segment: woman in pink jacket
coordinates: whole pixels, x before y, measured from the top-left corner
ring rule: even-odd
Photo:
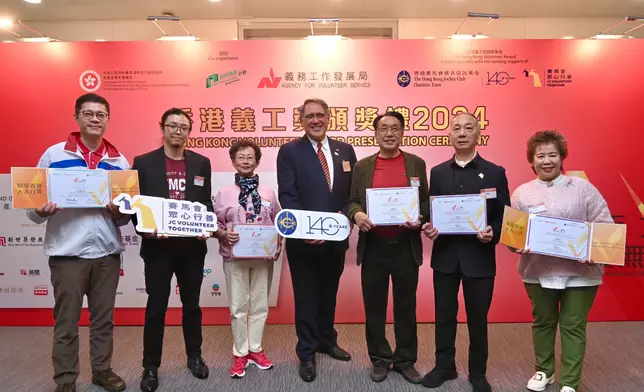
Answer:
[[[229,376],[241,379],[245,374],[245,368],[251,363],[262,369],[270,369],[273,365],[264,352],[262,345],[262,337],[268,314],[268,301],[273,272],[273,265],[281,250],[281,241],[278,242],[276,257],[271,259],[232,259],[232,246],[239,241],[239,234],[233,231],[234,224],[248,224],[271,225],[280,208],[275,191],[259,184],[259,176],[254,172],[261,159],[261,149],[251,140],[243,140],[235,143],[229,150],[231,161],[236,170],[235,183],[220,190],[216,196],[214,208],[220,230],[216,231],[220,246],[219,251],[223,259],[223,265],[228,296],[230,300],[231,322],[234,341],[233,350],[233,365]]]
[[[533,307],[533,321],[532,332],[536,363],[536,374],[528,381],[527,389],[533,391],[545,391],[555,380],[555,342],[558,325],[561,333],[561,359],[559,379],[560,392],[575,392],[580,384],[586,345],[586,329],[588,316],[599,287],[602,283],[603,266],[589,261],[580,262],[556,257],[531,253],[529,249],[510,249],[521,254],[518,269]],[[526,212],[587,222],[614,223],[607,204],[598,190],[589,182],[581,178],[565,176],[562,167],[568,153],[568,146],[564,136],[555,131],[538,132],[528,140],[527,158],[536,175],[535,179],[518,187],[512,196],[512,207]]]

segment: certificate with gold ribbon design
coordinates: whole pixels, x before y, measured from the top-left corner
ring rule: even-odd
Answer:
[[[588,260],[589,256],[590,230],[590,225],[586,222],[568,219],[537,215],[531,215],[529,221],[526,245],[532,252],[540,254],[576,260]]]
[[[431,214],[431,222],[441,235],[446,234],[477,234],[487,227],[487,214],[485,194],[471,194],[469,195],[435,196],[430,199]]]
[[[277,251],[278,243],[278,233],[273,225],[235,225],[233,229],[239,236],[239,241],[232,247],[232,258],[237,259],[265,259],[274,257]]]
[[[382,226],[399,225],[408,222],[417,222],[419,215],[419,196],[417,187],[401,187],[399,188],[372,188],[366,189],[367,213],[372,223],[377,226]]]
[[[48,169],[48,176],[49,201],[56,204],[60,208],[89,208],[104,207],[111,201],[109,173],[104,170],[64,170]]]

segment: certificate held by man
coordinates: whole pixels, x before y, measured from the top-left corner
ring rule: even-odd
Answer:
[[[239,241],[232,247],[232,258],[237,259],[265,259],[275,257],[277,252],[279,239],[277,231],[273,225],[235,225],[233,229],[239,236]]]
[[[537,215],[532,215],[529,222],[526,247],[535,253],[576,260],[588,260],[589,245],[590,237],[590,227],[588,223],[580,221]]]
[[[487,227],[487,218],[486,199],[484,194],[472,194],[470,195],[436,196],[431,198],[430,206],[432,224],[438,231],[441,235],[446,234],[478,234]]]
[[[76,170],[48,169],[48,179],[49,201],[56,204],[60,208],[93,208],[104,207],[110,203],[110,184],[108,171],[102,170]]]
[[[407,222],[416,222],[419,217],[419,195],[417,187],[404,187],[402,188],[372,188],[366,189],[367,213],[372,223],[377,226],[389,226],[405,224]]]

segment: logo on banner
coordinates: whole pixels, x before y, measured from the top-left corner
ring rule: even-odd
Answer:
[[[36,296],[47,296],[48,294],[48,286],[46,285],[37,285],[33,287],[33,294]]]
[[[287,211],[282,211],[276,219],[279,232],[284,235],[290,235],[294,233],[297,228],[297,220],[295,216],[291,212]]]
[[[79,82],[83,90],[87,92],[94,92],[98,90],[101,84],[101,79],[98,73],[92,70],[86,70],[80,75]]]
[[[282,78],[280,77],[276,77],[272,68],[271,68],[269,72],[269,76],[262,77],[258,85],[258,88],[277,88],[279,85]]]
[[[211,269],[204,269],[203,272],[203,276],[204,278],[208,276],[212,271]]]
[[[219,284],[216,283],[212,285],[212,289],[211,296],[221,296],[220,288]]]
[[[144,288],[136,288],[136,292],[143,294],[147,293],[146,292],[146,289]]]
[[[543,74],[545,78],[546,87],[566,87],[572,83],[573,79],[573,75],[564,68],[548,68]],[[533,79],[533,87],[538,88],[543,87],[540,73],[532,69],[529,72],[526,68],[523,72],[525,77]]]
[[[487,72],[487,81],[486,85],[490,86],[493,85],[499,85],[503,86],[508,84],[510,81],[516,79],[504,71],[500,72]]]
[[[532,68],[529,72],[527,69],[523,71],[526,78],[532,78],[533,82],[533,87],[538,88],[542,87],[541,78],[539,74],[533,69]]]
[[[0,294],[23,294],[24,292],[23,288],[21,287],[0,287]]]
[[[177,295],[181,294],[180,293],[179,285],[176,285],[175,290],[175,294]]]
[[[11,247],[18,246],[20,247],[25,246],[43,246],[43,237],[26,237],[28,236],[20,237],[8,237],[0,236],[0,246],[7,246]]]
[[[239,82],[241,77],[248,72],[244,69],[239,70],[235,70],[225,73],[217,73],[210,75],[206,78],[206,88],[210,88],[220,84],[229,85],[234,84]]]
[[[404,70],[403,70],[398,73],[397,78],[397,82],[400,87],[408,87],[411,82],[411,76],[408,71]]]
[[[25,276],[40,276],[40,270],[31,270],[21,269],[20,271],[20,275]]]

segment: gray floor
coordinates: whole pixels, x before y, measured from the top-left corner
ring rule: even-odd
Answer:
[[[407,384],[397,373],[391,373],[387,380],[377,385],[368,379],[369,361],[364,343],[364,325],[339,325],[340,345],[352,353],[354,360],[348,363],[335,361],[326,356],[318,356],[318,378],[313,383],[307,384],[299,380],[294,352],[295,338],[294,327],[290,325],[267,326],[264,343],[266,352],[276,365],[273,370],[264,371],[250,367],[244,379],[230,379],[228,373],[231,362],[231,335],[229,327],[204,327],[204,356],[211,369],[211,377],[204,381],[193,378],[185,367],[182,332],[178,327],[166,328],[164,359],[160,375],[162,381],[158,392],[201,391],[280,391],[383,391],[427,391],[424,387]],[[622,323],[591,323],[588,329],[588,346],[585,364],[583,382],[579,390],[587,392],[606,392],[610,391],[639,392],[644,391],[644,322]],[[27,392],[54,391],[50,362],[52,328],[20,328],[2,327],[0,331],[0,391],[23,391]],[[495,392],[526,391],[525,383],[533,373],[533,356],[529,324],[492,324],[490,328],[490,357],[487,375]],[[142,327],[118,327],[115,332],[116,345],[113,363],[116,372],[128,382],[127,391],[139,391]],[[467,381],[467,327],[459,325],[457,341],[457,365],[461,377],[435,390],[439,392],[472,390]],[[419,325],[419,357],[417,368],[423,374],[433,367],[434,341],[433,337],[434,325]],[[103,390],[90,384],[90,376],[87,328],[81,328],[81,375],[78,381],[78,390],[86,392]],[[394,343],[393,328],[389,325],[390,342]],[[559,391],[556,383],[548,388],[548,392]]]

